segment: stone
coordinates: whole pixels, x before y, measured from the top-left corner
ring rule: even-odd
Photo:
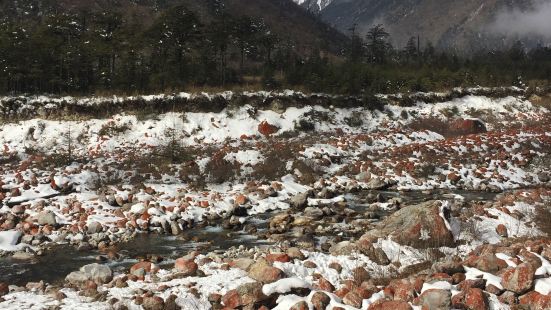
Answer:
[[[455,135],[463,135],[478,134],[487,132],[487,129],[485,125],[481,120],[475,119],[458,119],[450,123],[449,128],[449,133]]]
[[[535,271],[532,266],[528,263],[523,263],[515,267],[511,267],[506,269],[502,276],[501,283],[504,289],[511,291],[518,294],[522,294],[528,291],[533,287],[534,283],[534,277]]]
[[[481,289],[477,288],[469,288],[457,294],[452,298],[452,304],[453,308],[461,309],[476,310],[484,310],[489,309],[489,303],[486,295]]]
[[[344,296],[343,301],[343,302],[346,306],[347,305],[357,308],[361,308],[363,300],[363,299],[360,295],[355,292],[349,292]]]
[[[54,213],[50,211],[43,211],[39,213],[36,218],[39,225],[49,225],[54,226],[57,224],[56,217]]]
[[[487,272],[494,274],[501,270],[502,270],[508,267],[507,263],[505,261],[498,258],[493,253],[489,253],[478,256],[472,256],[462,263],[467,266],[476,268],[482,271]]]
[[[269,263],[273,264],[275,262],[281,262],[283,263],[290,262],[291,259],[290,258],[286,253],[271,253],[266,255],[266,259]]]
[[[544,295],[536,291],[532,291],[520,297],[519,298],[519,304],[521,305],[528,306],[530,310],[547,310],[551,309],[551,295]]]
[[[88,228],[87,230],[88,234],[90,234],[99,233],[103,231],[103,227],[102,227],[101,223],[97,222],[98,221],[94,221],[88,224]]]
[[[250,267],[256,262],[252,259],[248,258],[240,258],[230,262],[230,266],[240,269],[244,271],[249,271]]]
[[[329,252],[333,255],[337,256],[342,255],[349,255],[355,252],[359,252],[359,250],[355,243],[353,243],[349,241],[342,241],[330,247]]]
[[[262,292],[262,283],[255,282],[243,284],[233,290],[228,291],[222,298],[222,302],[227,308],[234,309],[243,306],[249,306],[259,302],[267,298]]]
[[[276,126],[271,124],[266,121],[262,121],[258,126],[258,130],[262,135],[266,136],[270,136],[274,134],[279,131],[279,127]]]
[[[0,297],[3,296],[7,295],[9,292],[9,287],[7,283],[1,282],[0,283]]]
[[[448,228],[446,223],[440,213],[444,213],[444,217],[449,217],[447,209],[441,210],[442,206],[440,201],[429,201],[424,203],[403,208],[397,211],[382,221],[373,229],[369,231],[361,237],[370,240],[374,240],[381,238],[385,239],[389,237],[400,244],[420,248],[430,248],[444,246],[454,247],[455,243],[454,236]]]
[[[445,261],[443,262],[438,262],[434,264],[433,263],[432,269],[434,272],[439,273],[445,273],[449,275],[453,275],[457,273],[464,273],[465,271],[464,267],[463,266],[460,262],[452,261]]]
[[[314,308],[314,310],[325,310],[331,301],[331,298],[326,294],[322,292],[318,292],[314,293],[311,299],[311,303],[313,304]]]
[[[409,303],[402,301],[379,300],[369,306],[367,310],[411,310],[413,309]]]
[[[191,276],[195,275],[198,269],[198,265],[191,259],[187,259],[183,257],[182,258],[178,258],[175,262],[175,269],[183,276]]]
[[[270,266],[265,260],[260,260],[251,266],[248,272],[248,276],[257,281],[264,283],[271,283],[281,279],[284,277],[283,271],[277,268]]]
[[[507,238],[508,236],[508,231],[505,225],[501,224],[499,224],[496,228],[496,233],[500,236],[504,238]]]
[[[437,310],[449,310],[451,307],[451,292],[446,290],[434,289],[429,289],[422,293],[419,297],[419,303],[424,309]]]
[[[292,306],[289,310],[309,310],[309,306],[307,302],[303,301],[300,301]]]
[[[371,278],[368,271],[363,267],[357,267],[352,270],[352,274],[354,282],[358,285],[360,285],[364,282],[365,282]]]
[[[104,284],[109,282],[113,279],[113,274],[110,268],[107,266],[95,263],[81,267],[79,271],[72,272],[66,277],[66,281],[73,285],[80,286],[84,284],[88,281],[92,281],[98,284]]]
[[[312,194],[311,190],[306,192],[297,194],[290,199],[289,203],[292,207],[300,210],[304,209],[307,205],[308,201],[308,199]]]
[[[157,296],[153,296],[151,297],[145,297],[143,300],[142,306],[144,310],[164,310],[164,301],[161,297]]]
[[[306,258],[305,256],[299,248],[293,247],[289,247],[286,252],[288,256],[292,259],[304,260]]]

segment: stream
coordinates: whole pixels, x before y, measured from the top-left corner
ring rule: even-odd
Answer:
[[[10,284],[21,285],[42,280],[47,283],[56,284],[62,284],[66,275],[77,270],[84,265],[94,263],[105,263],[116,272],[126,270],[142,258],[153,255],[165,258],[158,265],[170,268],[174,259],[182,256],[193,250],[208,249],[209,252],[224,251],[232,247],[237,247],[242,245],[247,248],[271,245],[269,241],[259,239],[254,235],[250,235],[243,231],[226,230],[219,226],[206,226],[184,231],[180,236],[173,236],[154,234],[139,234],[131,241],[117,245],[115,250],[119,253],[124,254],[124,258],[118,261],[110,260],[102,262],[99,257],[103,254],[96,250],[86,251],[78,251],[75,247],[68,245],[55,245],[42,256],[36,257],[30,260],[16,260],[10,257],[0,258],[0,282],[6,282]],[[435,199],[451,199],[457,195],[463,196],[466,201],[478,200],[482,201],[493,200],[497,194],[484,192],[454,191],[431,191],[430,193],[417,191],[404,192],[390,191],[367,191],[359,193],[345,195],[351,208],[357,211],[365,210],[369,205],[364,199],[370,194],[375,195],[380,194],[387,198],[399,197],[403,199],[403,203],[412,204]],[[281,211],[253,216],[246,221],[255,225],[259,231],[266,230],[271,216]]]

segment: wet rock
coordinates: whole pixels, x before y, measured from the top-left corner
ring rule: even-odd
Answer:
[[[451,305],[451,292],[446,290],[434,289],[429,289],[422,293],[419,297],[419,305],[426,309],[435,310],[449,310]]]
[[[251,306],[267,298],[262,292],[262,283],[254,282],[241,285],[235,289],[227,292],[222,298],[223,305],[231,309],[235,309],[242,306]]]
[[[528,291],[533,287],[534,283],[534,277],[535,271],[531,264],[523,263],[514,268],[511,267],[506,269],[502,276],[501,283],[504,289],[514,292],[518,294],[522,294]]]
[[[57,224],[56,217],[54,213],[50,211],[43,211],[39,213],[36,218],[39,225],[49,225],[54,226]]]
[[[81,267],[79,271],[72,272],[66,277],[66,281],[73,285],[80,286],[88,281],[92,281],[98,284],[104,284],[109,282],[112,280],[113,276],[111,269],[107,266],[95,263]]]
[[[403,208],[393,214],[378,224],[375,229],[368,232],[362,237],[372,241],[381,238],[385,239],[389,237],[401,244],[421,248],[447,246],[451,247],[455,245],[453,234],[448,230],[447,225],[441,215],[441,202],[437,201],[431,201]],[[444,217],[449,216],[444,209]]]
[[[279,269],[271,266],[264,260],[260,260],[252,265],[248,272],[248,276],[257,281],[264,283],[271,283],[283,278],[285,273]]]
[[[314,308],[314,310],[325,310],[331,301],[330,297],[326,294],[322,292],[318,292],[314,293],[311,299],[311,303],[313,304]]]

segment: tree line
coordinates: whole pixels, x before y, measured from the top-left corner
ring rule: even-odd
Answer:
[[[53,13],[33,21],[4,19],[0,21],[0,94],[45,93],[59,94],[130,93],[158,92],[208,87],[221,87],[225,88],[254,86],[268,89],[285,88],[297,88],[310,91],[338,93],[371,93],[405,91],[422,91],[464,86],[482,85],[489,86],[518,84],[523,80],[546,82],[551,75],[551,49],[541,46],[527,52],[520,41],[506,51],[485,51],[465,57],[450,51],[437,51],[428,41],[421,44],[419,38],[413,36],[402,49],[390,45],[390,36],[381,25],[374,26],[362,38],[354,32],[340,54],[326,52],[319,46],[311,46],[308,51],[298,51],[291,40],[275,33],[262,19],[245,16],[231,16],[221,8],[212,8],[212,17],[205,19],[181,5],[163,12],[146,25],[137,20],[129,19],[117,13]]]

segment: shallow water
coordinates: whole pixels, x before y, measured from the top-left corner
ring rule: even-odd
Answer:
[[[96,259],[101,254],[98,250],[89,251],[80,251],[69,245],[59,245],[46,252],[46,255],[27,261],[20,261],[9,258],[0,258],[0,282],[6,282],[10,284],[23,285],[27,283],[42,280],[48,283],[61,284],[66,275],[77,270],[84,265],[98,262],[106,264],[116,271],[127,269],[141,258],[150,255],[156,255],[166,259],[160,265],[172,265],[172,259],[182,256],[195,249],[208,249],[208,251],[223,251],[235,246],[241,246],[250,247],[268,245],[268,241],[258,239],[253,235],[224,229],[218,226],[194,227],[184,232],[179,236],[171,236],[155,234],[139,234],[135,239],[117,246],[118,253],[125,253],[125,258],[120,261],[111,261],[101,262]],[[411,204],[434,199],[450,199],[454,195],[462,195],[467,201],[478,200],[493,200],[497,194],[492,193],[459,191],[431,191],[430,193],[417,191],[406,192],[384,191],[368,191],[346,196],[351,208],[359,211],[370,205],[365,202],[365,197],[369,194],[381,194],[386,198],[398,197],[402,198],[404,203]],[[265,229],[271,213],[252,216],[247,222],[256,225],[259,230]]]

